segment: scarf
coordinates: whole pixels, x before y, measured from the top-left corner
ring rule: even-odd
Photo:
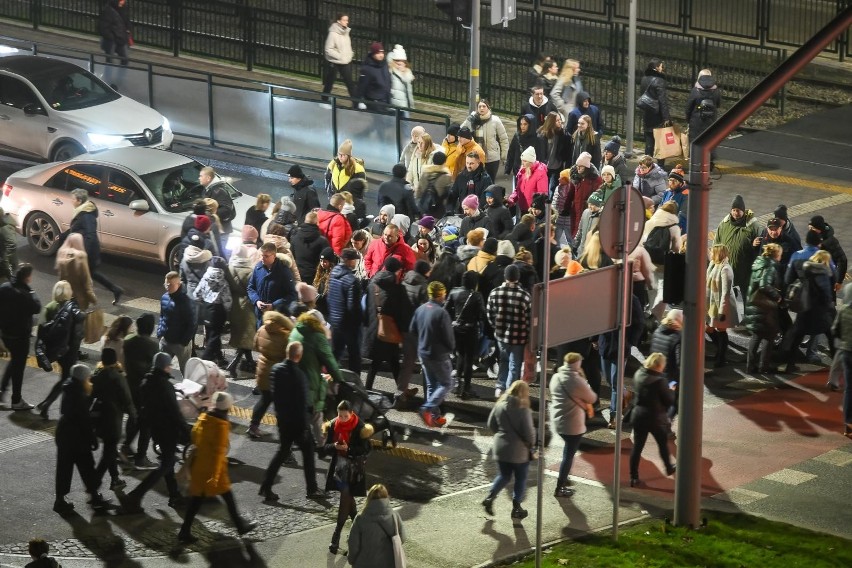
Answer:
[[[352,412],[348,421],[343,421],[338,417],[334,422],[334,442],[342,442],[349,446],[350,439],[352,432],[358,424],[359,421],[357,416],[354,412]]]

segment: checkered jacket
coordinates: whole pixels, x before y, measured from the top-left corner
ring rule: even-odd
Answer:
[[[494,289],[488,297],[487,310],[488,319],[494,330],[495,339],[508,344],[525,344],[529,336],[531,320],[531,299],[530,294],[516,283],[505,282],[500,286]]]

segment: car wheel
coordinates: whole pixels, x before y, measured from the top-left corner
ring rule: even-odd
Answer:
[[[167,251],[166,260],[168,269],[174,271],[178,271],[180,266],[181,257],[185,247],[180,247],[180,240],[170,245]]]
[[[86,152],[79,145],[73,142],[62,142],[55,147],[52,153],[52,161],[64,161],[69,160]]]
[[[56,224],[49,216],[44,213],[36,213],[29,217],[26,223],[25,234],[27,240],[32,249],[38,254],[44,256],[50,256],[55,254],[59,246],[58,240],[60,233],[59,227]]]

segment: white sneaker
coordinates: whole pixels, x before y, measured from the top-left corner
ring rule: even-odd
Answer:
[[[499,388],[495,388],[495,399],[499,399],[499,397],[503,394],[503,390]]]
[[[21,410],[29,410],[35,407],[27,402],[23,399],[20,399],[19,402],[11,404],[11,409],[16,411]]]

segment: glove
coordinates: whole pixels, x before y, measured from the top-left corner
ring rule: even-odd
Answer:
[[[664,120],[663,126],[668,127],[669,127],[673,126],[673,122],[670,120],[666,120],[665,122]]]

